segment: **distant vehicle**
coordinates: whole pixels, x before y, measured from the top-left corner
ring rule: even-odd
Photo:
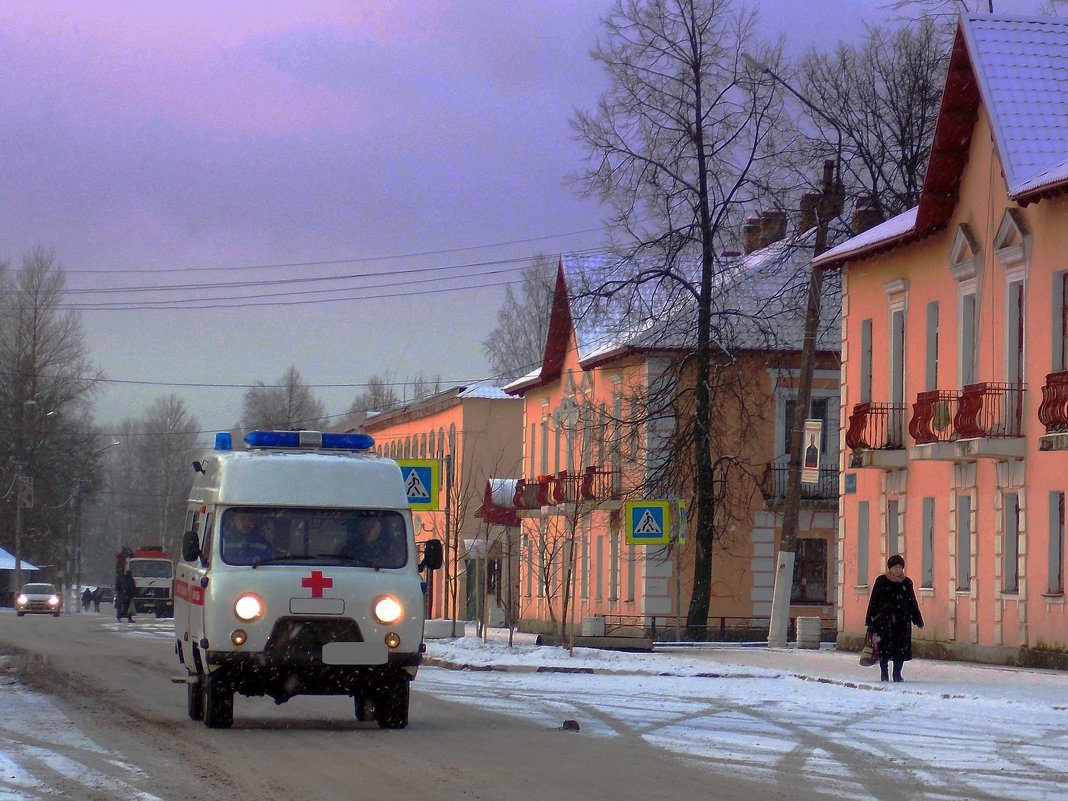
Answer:
[[[20,617],[27,613],[36,614],[51,614],[59,618],[62,604],[61,598],[54,585],[49,583],[29,583],[24,585],[16,598],[16,614]]]
[[[173,616],[173,586],[174,568],[170,553],[159,546],[145,545],[134,551],[124,547],[116,556],[116,582],[128,569],[133,576],[135,588],[130,610],[135,613],[154,612],[157,618]]]
[[[102,603],[114,603],[114,588],[107,586],[101,586],[96,589],[98,600]]]

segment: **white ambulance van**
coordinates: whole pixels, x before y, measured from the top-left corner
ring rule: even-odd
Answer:
[[[382,728],[403,728],[408,722],[410,681],[415,678],[424,648],[424,584],[419,571],[440,568],[443,553],[439,539],[425,543],[422,561],[418,557],[405,486],[397,462],[373,455],[370,435],[295,431],[250,432],[245,449],[233,450],[229,434],[217,434],[214,452],[194,464],[195,474],[182,553],[175,574],[175,625],[177,658],[187,671],[188,717],[215,729],[232,726],[234,695],[269,696],[279,704],[299,694],[352,696],[358,720],[374,719]]]

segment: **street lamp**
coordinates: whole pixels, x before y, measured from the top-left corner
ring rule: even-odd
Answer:
[[[787,634],[801,496],[802,454],[804,424],[809,412],[814,371],[816,343],[818,335],[822,289],[822,270],[810,269],[810,275],[803,343],[799,368],[798,383],[783,511],[783,523],[776,569],[768,643],[769,647],[786,647]],[[742,58],[754,69],[780,84],[804,105],[833,127],[838,137],[835,161],[825,160],[822,187],[816,210],[816,235],[813,251],[813,259],[827,249],[829,221],[841,214],[844,191],[841,180],[842,131],[837,122],[824,111],[810,101],[767,66],[744,53]]]

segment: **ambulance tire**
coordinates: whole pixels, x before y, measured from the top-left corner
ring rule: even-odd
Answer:
[[[354,696],[354,700],[355,716],[357,720],[362,722],[374,719],[374,706],[371,699],[358,696]]]
[[[187,684],[188,715],[191,720],[198,721],[202,720],[204,715],[203,684],[203,679],[199,676]]]
[[[215,675],[210,675],[205,677],[203,684],[203,723],[209,728],[230,728],[233,723],[233,691],[229,688]]]
[[[409,715],[410,681],[406,678],[402,678],[384,685],[379,691],[375,700],[375,717],[380,728],[387,729],[399,729],[407,727]]]

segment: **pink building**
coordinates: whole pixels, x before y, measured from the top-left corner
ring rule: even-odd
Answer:
[[[623,509],[626,499],[649,498],[651,477],[665,474],[663,460],[671,458],[668,443],[680,421],[664,410],[654,409],[655,386],[679,366],[693,332],[692,318],[667,315],[640,324],[591,314],[576,287],[594,259],[560,259],[550,328],[541,367],[504,389],[524,399],[522,471],[492,486],[482,513],[506,522],[510,512],[521,527],[517,567],[518,618],[524,630],[594,634],[672,632],[685,627],[693,578],[693,537],[666,545],[628,544]],[[785,485],[788,417],[792,413],[811,235],[786,239],[786,214],[755,217],[746,228],[748,254],[726,256],[721,277],[723,307],[740,311],[720,316],[717,336],[729,337],[733,365],[717,378],[730,388],[717,395],[715,442],[718,541],[714,547],[708,636],[767,636]],[[791,615],[817,616],[834,626],[835,511],[837,502],[838,374],[836,329],[823,334],[812,412],[825,421],[824,439],[832,444],[819,471],[820,483],[807,487],[801,518],[799,569]],[[692,494],[692,473],[684,465],[651,497],[688,501]]]
[[[956,35],[927,175],[918,207],[865,232],[815,259],[817,267],[842,270],[844,325],[842,352],[843,487],[838,558],[839,643],[859,647],[870,586],[892,553],[904,554],[927,626],[913,635],[917,653],[1004,662],[1064,664],[1068,643],[1068,611],[1065,606],[1065,493],[1068,489],[1068,299],[1068,83],[1068,20],[971,15],[962,18]]]

